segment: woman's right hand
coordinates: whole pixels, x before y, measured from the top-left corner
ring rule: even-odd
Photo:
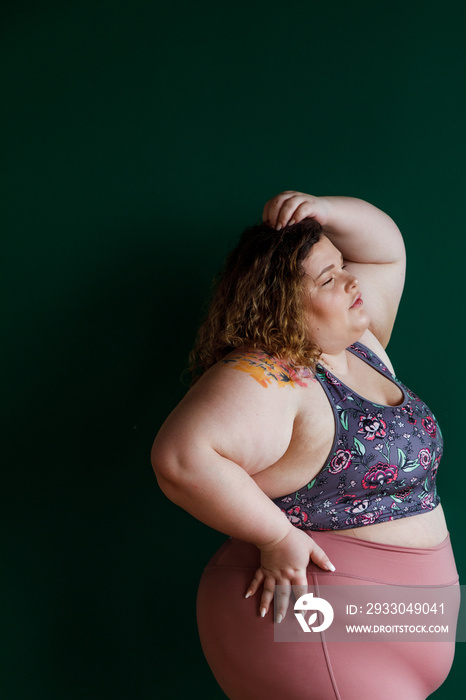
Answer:
[[[295,191],[284,191],[266,202],[263,211],[263,220],[278,231],[286,226],[299,222],[306,218],[312,218],[323,226],[327,224],[330,215],[331,207],[331,203],[328,198],[315,196]]]
[[[276,585],[283,586],[278,595],[276,602],[277,623],[284,618],[288,607],[291,589],[296,599],[307,592],[307,583],[306,568],[311,560],[321,568],[328,571],[335,571],[334,567],[323,550],[303,531],[293,526],[279,542],[259,546],[261,553],[261,565],[256,571],[254,577],[249,586],[246,596],[254,595],[262,583],[264,584],[260,604],[260,613],[263,618],[267,612],[274,597]]]

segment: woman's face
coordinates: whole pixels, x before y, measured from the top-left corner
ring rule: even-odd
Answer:
[[[314,246],[303,264],[305,273],[304,282],[304,308],[311,338],[321,348],[323,353],[335,354],[340,352],[360,338],[369,325],[370,319],[364,308],[358,281],[355,276],[345,269],[341,253],[330,241],[327,237],[323,236]]]

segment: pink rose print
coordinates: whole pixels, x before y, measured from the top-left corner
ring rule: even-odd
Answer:
[[[402,411],[407,415],[407,422],[412,425],[414,425],[417,423],[417,419],[414,416],[412,405],[408,404],[406,406],[402,407]]]
[[[439,456],[435,459],[433,467],[431,471],[431,479],[434,480],[435,480],[439,465],[441,457]]]
[[[431,460],[431,453],[429,449],[427,448],[423,448],[419,451],[418,456],[418,458],[421,465],[425,470],[430,466]]]
[[[432,418],[428,416],[427,418],[422,419],[422,424],[425,430],[429,435],[430,437],[435,438],[437,430],[436,425]]]
[[[410,487],[405,487],[404,489],[400,489],[400,490],[396,492],[396,497],[402,501],[406,500],[410,496],[412,492],[412,488]]]
[[[348,469],[352,461],[351,452],[347,450],[339,449],[331,461],[330,467],[328,471],[333,474],[336,474],[340,472],[345,469]]]
[[[361,415],[359,419],[359,428],[358,433],[362,433],[365,440],[373,441],[377,437],[384,437],[386,434],[386,423],[380,418],[373,414],[368,415]]]
[[[340,386],[341,384],[335,377],[328,372],[325,372],[325,375],[328,382],[329,383],[335,386]]]
[[[308,519],[308,514],[302,511],[300,506],[296,506],[284,511],[293,526],[298,527],[302,527],[306,523]]]
[[[359,514],[365,511],[369,504],[369,499],[362,499],[354,498],[350,505],[345,508],[345,512],[353,514]]]
[[[368,356],[366,352],[353,344],[350,347],[355,350],[358,354],[367,358]]]
[[[431,492],[426,494],[421,498],[422,508],[426,509],[431,510],[435,507],[434,504],[434,494],[435,493]]]
[[[365,489],[374,489],[381,485],[388,484],[396,480],[398,473],[398,468],[394,465],[388,465],[382,462],[379,462],[372,466],[362,479],[362,484]]]
[[[372,512],[370,513],[363,513],[354,517],[353,522],[356,525],[369,525],[374,523],[380,516],[380,512]]]

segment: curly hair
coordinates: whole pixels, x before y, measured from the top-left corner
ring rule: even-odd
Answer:
[[[307,366],[314,369],[321,351],[309,337],[303,315],[303,262],[313,246],[322,236],[322,226],[312,219],[305,220],[277,231],[263,223],[245,229],[237,245],[227,256],[222,273],[215,279],[213,297],[205,319],[198,331],[195,345],[189,356],[189,368],[193,383],[208,369],[234,349],[242,346],[261,351],[285,360],[295,367]]]

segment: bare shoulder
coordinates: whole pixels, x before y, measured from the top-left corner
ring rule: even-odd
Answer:
[[[222,410],[231,414],[236,411],[246,416],[260,414],[269,419],[273,416],[285,415],[297,415],[303,394],[307,394],[318,383],[311,369],[295,367],[289,362],[258,349],[241,348],[231,352],[204,373],[186,396],[186,401],[193,401],[201,403],[213,411]]]
[[[284,359],[276,357],[260,350],[235,350],[220,361],[219,365],[230,369],[239,371],[251,377],[264,388],[272,387],[281,388],[288,386],[292,388],[297,387],[306,387],[311,383],[316,381],[313,372],[308,368],[295,368],[291,363]]]
[[[260,351],[242,349],[231,353],[205,372],[189,391],[164,424],[162,431],[171,440],[176,438],[178,444],[191,445],[201,442],[207,443],[220,454],[243,466],[249,473],[253,473],[277,461],[287,450],[291,440],[294,424],[303,403],[302,394],[307,394],[307,388],[317,383],[310,370],[294,370],[289,364]]]

